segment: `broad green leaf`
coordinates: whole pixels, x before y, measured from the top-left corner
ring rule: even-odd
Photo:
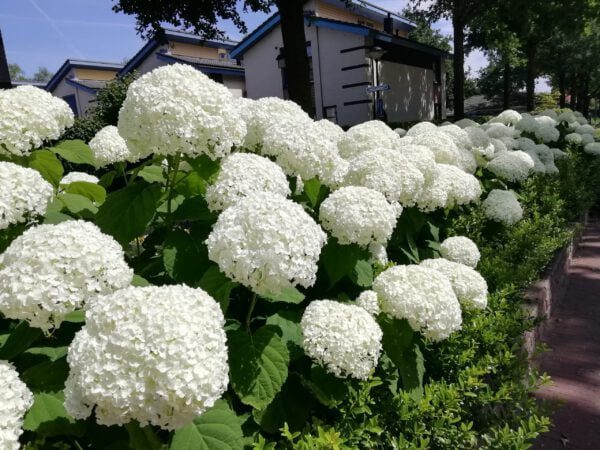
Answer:
[[[207,269],[202,276],[198,284],[199,287],[203,289],[219,302],[223,311],[227,311],[231,292],[239,284],[232,281],[219,271],[218,266],[213,265]]]
[[[234,411],[232,411],[224,400],[218,400],[213,407],[209,409],[195,419],[193,423],[185,427],[178,429],[174,434],[169,450],[243,450],[243,434],[240,422]]]
[[[328,243],[322,250],[320,258],[320,262],[324,268],[328,276],[331,287],[346,276],[353,277],[358,260],[368,259],[369,255],[367,251],[362,249],[356,245],[341,245],[334,239],[330,239]]]
[[[11,332],[9,337],[7,338],[2,347],[0,347],[0,360],[11,360],[30,347],[32,343],[42,336],[42,331],[37,328],[30,327],[26,321],[21,321]]]
[[[62,157],[64,159],[72,163],[79,164],[86,164],[94,166],[94,158],[93,153],[89,146],[81,140],[66,140],[61,142],[60,142],[50,150]]]
[[[182,172],[178,173],[174,187],[175,191],[187,198],[200,195],[204,195],[206,191],[207,183],[198,173],[192,171],[187,173]]]
[[[304,193],[308,199],[312,208],[316,209],[319,204],[325,199],[328,193],[328,189],[320,183],[320,181],[316,178],[304,181]]]
[[[374,276],[372,267],[370,263],[366,260],[360,260],[356,262],[352,278],[355,283],[359,286],[364,287],[369,287],[372,285]]]
[[[203,179],[208,182],[212,181],[217,174],[220,168],[219,163],[210,159],[207,155],[201,155],[194,158],[186,157],[185,161],[189,163],[197,174]]]
[[[141,276],[136,274],[134,274],[131,284],[133,286],[140,287],[151,286],[152,284],[147,280]]]
[[[296,310],[282,310],[277,313],[270,316],[266,319],[266,324],[276,326],[280,329],[282,342],[287,346],[290,353],[290,359],[295,360],[303,355],[302,344],[302,333],[300,323],[302,315],[302,311]]]
[[[43,361],[29,368],[22,372],[20,378],[33,392],[48,391],[60,391],[64,388],[64,384],[69,372],[69,367],[66,360],[66,347],[65,354],[60,358]]]
[[[28,166],[36,170],[49,182],[56,187],[58,187],[59,183],[63,176],[64,170],[62,164],[55,155],[55,154],[48,150],[38,150],[31,153],[28,158]]]
[[[101,176],[98,184],[106,189],[107,189],[111,186],[117,175],[117,172],[113,170],[110,171]]]
[[[42,392],[34,395],[34,403],[25,416],[23,426],[25,430],[34,432],[42,436],[71,435],[82,435],[85,429],[85,422],[76,422],[67,412],[64,406],[64,394],[61,392]]]
[[[153,182],[161,183],[165,183],[166,181],[163,168],[160,166],[154,165],[144,166],[144,168],[138,172],[138,176],[149,183],[155,183]]]
[[[98,184],[80,181],[78,181],[69,184],[64,190],[68,193],[77,194],[86,197],[97,204],[101,204],[105,201],[106,197],[106,191],[103,187]]]
[[[209,210],[206,201],[202,195],[186,198],[183,202],[177,209],[174,214],[175,220],[190,220],[204,222],[214,222],[218,215]]]
[[[288,375],[289,353],[286,347],[281,340],[278,327],[265,325],[252,335],[241,330],[230,332],[228,336],[230,369],[230,380],[234,390],[243,403],[261,410],[270,404],[281,389]]]
[[[76,323],[84,323],[85,321],[85,311],[83,310],[78,310],[70,312],[66,316],[65,314],[64,320],[65,322]]]
[[[96,205],[88,198],[78,194],[64,192],[55,197],[63,204],[66,209],[72,213],[79,215],[86,212],[86,211],[92,215],[97,213],[98,209]]]
[[[439,242],[439,231],[440,231],[439,227],[428,221],[427,223],[429,230],[430,233],[432,237],[435,242]]]
[[[39,355],[43,356],[47,358],[51,361],[55,361],[67,355],[68,347],[66,346],[59,347],[34,347],[30,348],[24,352],[24,354],[31,355]]]
[[[167,273],[174,281],[192,284],[200,281],[209,263],[207,249],[202,240],[197,239],[192,235],[182,230],[174,230],[168,235],[164,244],[163,255],[163,262]]]
[[[108,195],[106,201],[100,208],[95,218],[96,223],[102,231],[113,236],[120,244],[125,245],[135,238],[144,234],[148,225],[154,216],[156,208],[161,196],[161,187],[156,184],[149,184],[144,181],[138,181]]]
[[[297,289],[293,287],[287,287],[277,294],[270,294],[272,293],[262,295],[261,297],[267,300],[274,302],[280,302],[298,304],[304,300],[305,296]]]
[[[303,383],[323,405],[330,407],[334,407],[341,403],[348,395],[348,387],[344,380],[336,377],[332,374],[328,373],[322,366],[315,365],[311,368],[310,379],[303,379]]]
[[[125,427],[129,435],[129,447],[133,450],[160,450],[164,447],[157,434],[151,426],[142,427],[136,422],[130,422],[125,425]]]

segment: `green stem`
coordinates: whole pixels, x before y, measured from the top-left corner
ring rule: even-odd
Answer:
[[[178,173],[181,156],[181,154],[177,153],[174,158],[169,158],[169,171],[167,181],[168,196],[167,205],[167,220],[170,225],[172,218],[172,209],[173,189],[176,183],[176,180]],[[169,177],[171,170],[173,174],[172,178]]]
[[[247,332],[250,333],[250,324],[252,316],[253,311],[255,307],[257,300],[257,295],[258,294],[254,293],[248,310],[245,323]]]

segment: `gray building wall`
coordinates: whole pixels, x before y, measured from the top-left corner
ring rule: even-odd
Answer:
[[[82,90],[72,85],[66,83],[66,80],[74,75],[74,71],[72,68],[51,93],[55,96],[61,98],[70,95],[75,95],[77,106],[79,116],[85,116],[91,107],[95,106],[96,96],[88,92]]]

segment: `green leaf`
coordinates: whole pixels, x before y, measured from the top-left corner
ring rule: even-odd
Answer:
[[[279,312],[268,317],[266,321],[267,325],[277,326],[280,330],[281,341],[287,346],[290,353],[290,358],[292,361],[298,359],[303,355],[302,342],[303,338],[300,323],[302,315],[302,311],[296,310],[280,310]]]
[[[131,284],[133,286],[140,287],[151,286],[152,284],[147,280],[141,276],[136,274],[134,274]]]
[[[80,181],[76,181],[78,182],[73,182],[66,186],[65,191],[69,193],[81,195],[85,197],[98,204],[102,204],[106,198],[106,191],[103,187],[98,184]]]
[[[295,304],[299,304],[304,300],[305,296],[297,289],[293,287],[287,287],[277,294],[265,294],[260,296],[267,300],[274,302],[282,302]]]
[[[281,340],[278,327],[265,325],[252,335],[240,330],[228,333],[230,369],[230,379],[233,389],[244,404],[250,405],[261,410],[271,403],[282,387],[288,375],[289,353],[286,347]]]
[[[163,262],[167,273],[174,281],[192,284],[200,281],[209,263],[207,250],[202,240],[199,240],[192,235],[182,230],[174,230],[168,235],[164,244],[163,255]]]
[[[186,198],[180,206],[176,210],[174,214],[175,220],[189,220],[205,222],[214,222],[218,215],[209,210],[206,201],[202,195]]]
[[[166,180],[162,166],[154,165],[144,166],[144,168],[138,172],[138,176],[149,183],[157,182],[162,184],[166,182]]]
[[[117,171],[111,170],[100,177],[98,184],[106,189],[108,189],[112,184],[117,175]]]
[[[328,189],[320,183],[320,181],[316,178],[304,181],[304,193],[308,199],[312,208],[315,209],[326,197],[328,193]]]
[[[429,230],[430,233],[432,237],[435,242],[439,242],[439,231],[440,231],[439,227],[428,221],[427,223]]]
[[[220,167],[219,163],[210,159],[207,155],[201,155],[194,158],[186,157],[184,160],[190,164],[194,170],[201,178],[207,182],[212,181],[214,177],[218,174]]]
[[[21,375],[21,380],[26,383],[29,388],[34,392],[45,391],[59,391],[64,388],[64,384],[69,372],[69,367],[66,360],[66,347],[65,354],[60,358],[43,361],[25,370]]]
[[[218,267],[215,265],[211,265],[202,276],[198,284],[198,286],[202,288],[216,300],[220,303],[222,310],[225,312],[228,306],[231,292],[234,288],[238,286],[238,283],[232,281],[219,271]]]
[[[328,373],[322,366],[314,365],[311,369],[310,379],[304,379],[303,382],[307,387],[320,402],[326,406],[331,407],[335,407],[348,397],[348,385],[341,379],[336,377],[332,374]]]
[[[207,183],[197,172],[190,172],[186,173],[182,172],[179,172],[176,179],[174,186],[175,191],[187,198],[195,196],[204,195],[206,191]]]
[[[73,435],[81,436],[85,429],[85,422],[76,422],[73,418],[69,416],[64,406],[64,394],[61,392],[42,392],[34,395],[34,403],[27,413],[24,419],[23,428],[28,431],[33,431],[42,436]]]
[[[324,268],[328,276],[330,283],[330,287],[334,286],[336,283],[346,276],[352,277],[355,276],[355,269],[359,260],[369,259],[368,252],[353,244],[349,245],[341,245],[334,239],[330,239],[328,243],[322,250],[320,258],[320,262]]]
[[[75,323],[84,323],[85,321],[85,311],[83,310],[77,310],[69,313],[65,315],[64,320],[64,322]]]
[[[63,204],[66,209],[72,213],[79,215],[86,212],[91,213],[92,215],[97,213],[98,209],[90,199],[81,195],[68,193],[64,192],[55,197]]]
[[[161,187],[156,184],[149,184],[144,181],[138,181],[108,195],[106,201],[100,208],[95,218],[96,223],[102,231],[113,236],[121,245],[126,245],[135,238],[144,234],[148,225],[152,219],[161,196]]]
[[[370,263],[366,260],[360,260],[356,262],[354,270],[352,279],[358,286],[365,287],[369,287],[372,285],[374,276],[372,267]]]
[[[0,349],[0,360],[11,360],[23,352],[30,347],[32,343],[42,336],[42,331],[37,328],[30,327],[26,321],[21,321],[11,332],[9,336]]]
[[[192,424],[177,430],[174,434],[169,450],[243,450],[243,435],[240,420],[227,404],[224,400],[217,400],[214,406],[196,418]]]
[[[125,427],[129,435],[129,447],[133,450],[159,450],[163,448],[162,443],[154,430],[151,426],[142,427],[136,422],[130,422],[125,425]]]
[[[67,161],[77,164],[86,164],[94,166],[94,159],[93,152],[87,144],[81,140],[66,140],[59,143],[50,150],[57,154]]]
[[[49,182],[54,186],[58,187],[64,172],[63,166],[56,156],[50,150],[38,150],[33,152],[29,155],[27,163],[29,167],[36,170]]]

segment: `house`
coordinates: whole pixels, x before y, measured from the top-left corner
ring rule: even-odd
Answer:
[[[94,104],[96,100],[96,93],[101,88],[109,81],[115,78],[119,70],[123,68],[123,64],[92,61],[88,61],[68,59],[48,82],[45,89],[54,95],[61,98],[67,102],[76,116],[84,116]]]
[[[403,17],[362,0],[352,2],[348,8],[345,0],[309,0],[305,5],[305,28],[307,52],[310,60],[316,118],[327,118],[345,126],[353,125],[374,118],[382,118],[392,122],[445,118],[445,86],[444,59],[449,55],[439,49],[408,40],[408,33],[416,26]],[[275,13],[239,43],[230,53],[231,58],[241,59],[245,69],[247,97],[256,99],[267,96],[286,98],[285,56],[281,31],[279,14]]]
[[[238,42],[226,40],[205,40],[195,35],[185,32],[170,30],[165,30],[165,40],[151,38],[142,48],[119,72],[119,76],[135,71],[141,74],[146,73],[160,66],[177,63],[189,64],[213,79],[223,84],[237,97],[243,96],[245,92],[244,69],[235,59],[231,59],[230,52]]]

